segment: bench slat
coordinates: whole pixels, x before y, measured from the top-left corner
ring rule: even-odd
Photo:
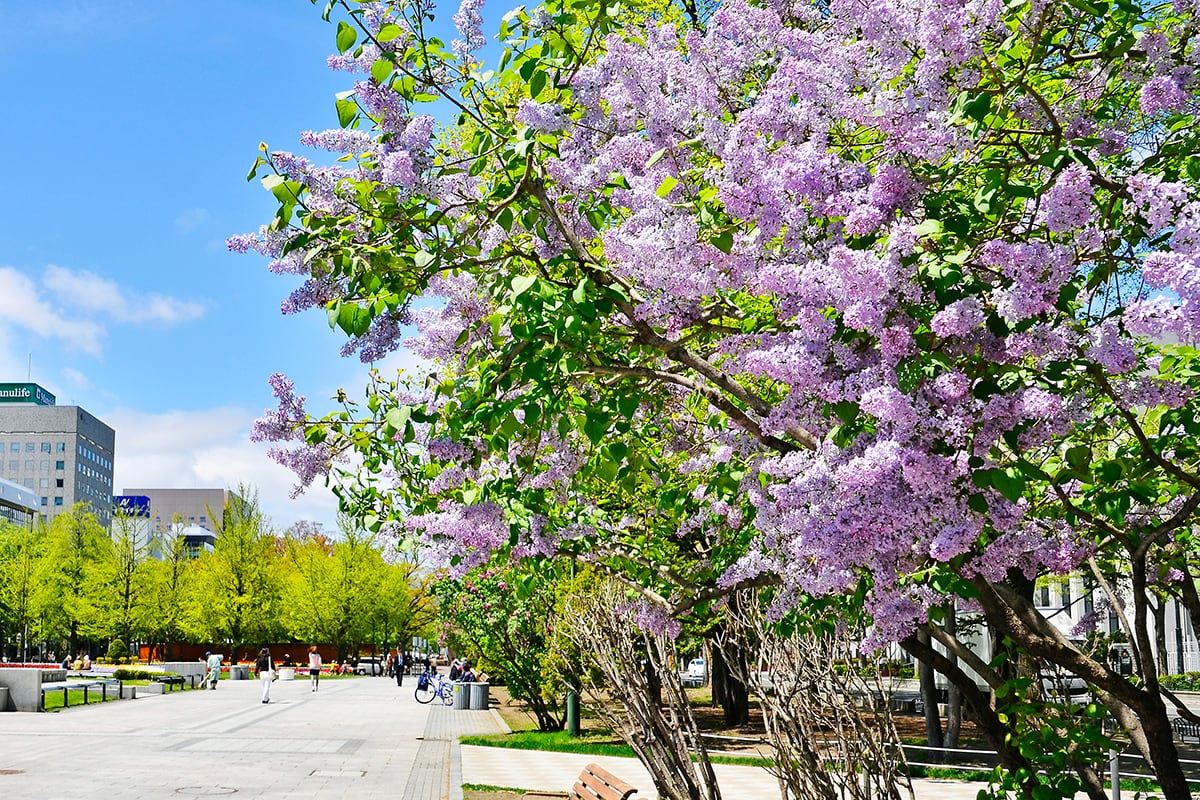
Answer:
[[[589,764],[580,775],[572,790],[572,796],[581,800],[628,800],[637,790],[632,786],[597,764]]]

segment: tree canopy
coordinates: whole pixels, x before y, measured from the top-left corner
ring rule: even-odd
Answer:
[[[1156,769],[1168,796],[1185,796],[1145,623],[1153,591],[1179,598],[1200,624],[1194,531],[1200,497],[1197,403],[1197,255],[1199,251],[1196,2],[1011,0],[683,4],[565,0],[514,9],[500,21],[498,62],[484,64],[481,3],[465,0],[453,19],[461,35],[449,47],[430,33],[434,10],[427,3],[333,3],[325,16],[340,8],[333,65],[355,82],[336,102],[340,129],[302,134],[301,143],[335,153],[330,165],[264,147],[252,171],[279,200],[279,214],[258,234],[231,238],[230,248],[267,253],[273,270],[302,278],[283,310],[322,309],[349,338],[342,352],[372,361],[406,343],[432,367],[416,382],[375,376],[365,403],[311,416],[285,376],[272,378],[279,405],[256,428],[305,484],[331,471],[345,502],[372,528],[425,537],[461,569],[485,562],[494,551],[532,557],[564,553],[591,560],[643,587],[649,625],[738,587],[772,583],[776,616],[820,598],[856,597],[874,621],[868,647],[901,642],[967,686],[975,681],[915,637],[919,629],[970,662],[970,653],[941,623],[947,602],[978,612],[1022,654],[1086,677]],[[1128,635],[1140,658],[1137,684],[1077,648],[1036,609],[1026,589],[1038,575],[1084,569],[1102,586],[1117,571],[1129,578]],[[1001,744],[1006,723],[977,691],[964,698]],[[975,658],[974,670],[994,690],[1011,678]]]

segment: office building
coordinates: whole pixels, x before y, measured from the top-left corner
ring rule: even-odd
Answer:
[[[47,521],[78,503],[86,503],[105,529],[110,525],[115,430],[78,406],[57,406],[53,395],[35,383],[0,383],[0,478],[31,490],[36,497],[39,518]]]
[[[172,529],[183,534],[191,551],[196,554],[205,551],[211,551],[223,522],[223,514],[227,505],[241,499],[236,493],[225,489],[128,488],[124,490],[124,496],[144,498],[148,501],[151,532],[158,537]]]

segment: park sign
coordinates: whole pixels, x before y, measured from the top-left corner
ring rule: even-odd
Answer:
[[[56,397],[35,383],[0,383],[0,403],[28,403],[47,406],[55,405]]]

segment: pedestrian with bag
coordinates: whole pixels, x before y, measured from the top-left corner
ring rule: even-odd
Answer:
[[[262,687],[262,703],[267,704],[270,700],[270,688],[275,676],[275,666],[268,648],[264,647],[259,651],[255,664],[256,672],[260,680]]]

